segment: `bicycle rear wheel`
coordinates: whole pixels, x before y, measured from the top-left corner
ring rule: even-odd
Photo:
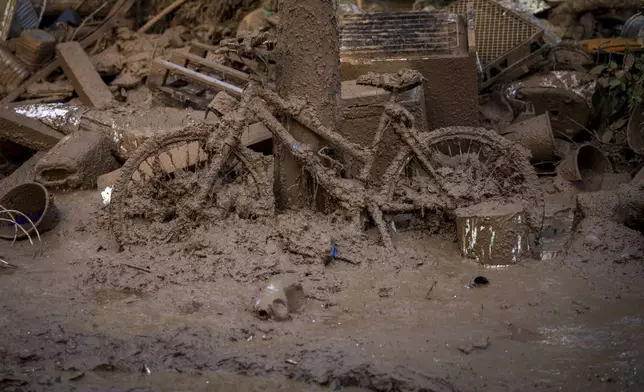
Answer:
[[[424,157],[432,165],[433,173],[426,173],[414,153],[399,154],[386,173],[385,198],[387,202],[397,205],[414,205],[409,209],[424,212],[423,208],[432,209],[436,212],[449,214],[452,209],[468,206],[490,200],[520,202],[524,204],[532,224],[538,226],[542,207],[542,194],[539,189],[537,176],[526,151],[494,132],[483,128],[465,127],[448,127],[420,134],[419,141],[425,148],[428,155]]]
[[[148,139],[123,166],[120,178],[113,190],[110,205],[111,226],[113,234],[120,246],[148,243],[161,243],[184,240],[189,237],[196,226],[213,220],[225,218],[233,212],[245,217],[259,215],[267,208],[265,199],[267,186],[264,174],[267,170],[258,166],[264,159],[260,154],[233,147],[225,163],[220,161],[222,145],[215,143],[206,147],[207,140],[223,140],[223,137],[212,136],[212,126],[197,126]],[[206,176],[214,174],[216,178],[212,189],[208,189],[207,200],[198,200],[205,185],[211,183]]]

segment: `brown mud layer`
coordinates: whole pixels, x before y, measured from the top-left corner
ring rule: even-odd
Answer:
[[[556,390],[639,391],[644,384],[641,369],[644,319],[641,251],[644,247],[643,235],[619,225],[586,219],[578,226],[566,256],[547,261],[526,261],[508,268],[486,268],[458,257],[457,243],[415,232],[398,232],[392,237],[399,252],[393,253],[376,244],[377,233],[350,231],[339,218],[308,213],[291,213],[244,221],[233,217],[213,222],[184,243],[136,247],[119,253],[108,230],[98,191],[85,191],[72,194],[56,193],[56,202],[63,218],[59,226],[43,235],[44,254],[33,258],[34,248],[27,242],[0,242],[0,257],[17,268],[0,265],[0,391],[129,391],[170,391],[181,385],[183,390],[208,391],[348,390],[401,391],[552,391]],[[293,279],[302,284],[306,297],[305,306],[288,321],[259,320],[253,312],[253,301],[272,279]],[[483,286],[470,284],[474,276],[484,276],[490,283]],[[329,257],[332,243],[337,246],[337,258]]]

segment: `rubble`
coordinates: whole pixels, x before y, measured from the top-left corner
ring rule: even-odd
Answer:
[[[38,194],[15,196],[9,205],[36,219],[55,208],[48,195],[54,194],[63,219],[56,230],[42,234],[47,257],[31,262],[20,242],[8,252],[0,246],[0,267],[8,254],[17,268],[0,269],[7,318],[0,317],[3,361],[21,376],[1,375],[0,384],[35,389],[24,368],[50,376],[48,364],[61,360],[60,369],[89,377],[72,377],[77,389],[90,388],[92,370],[106,367],[97,352],[119,366],[120,376],[142,371],[153,378],[175,368],[177,385],[190,385],[190,369],[292,378],[334,389],[353,386],[381,390],[466,390],[473,385],[505,385],[514,390],[530,390],[535,368],[553,390],[573,379],[572,389],[597,389],[582,369],[605,367],[587,353],[585,338],[606,332],[602,320],[617,320],[610,332],[626,341],[640,321],[631,300],[641,297],[641,260],[644,256],[642,188],[644,181],[644,56],[641,2],[594,0],[422,0],[411,2],[346,2],[247,0],[204,1],[50,0],[45,4],[8,1],[0,26],[4,41],[0,47],[0,197],[18,186]],[[613,371],[637,360],[626,345],[610,346],[601,340],[591,348],[611,349],[607,368],[619,387],[639,385],[636,373]],[[504,350],[520,360],[506,378],[489,372],[488,359]],[[452,382],[405,368],[420,363],[458,363],[468,354],[466,367],[437,366]],[[537,367],[563,354],[583,360],[574,373]],[[388,333],[402,326],[402,336],[436,335],[425,351]],[[609,309],[579,330],[574,317],[591,309]],[[536,332],[509,324],[506,339],[499,307]],[[547,341],[537,356],[511,351]],[[0,227],[12,241],[18,221]],[[361,357],[392,361],[377,367]],[[47,386],[55,375],[33,381]],[[160,355],[141,358],[140,348]],[[491,322],[477,323],[482,311]],[[399,323],[411,314],[417,323]],[[188,323],[200,328],[171,329]],[[141,326],[142,317],[156,323]],[[490,344],[484,336],[500,336]]]

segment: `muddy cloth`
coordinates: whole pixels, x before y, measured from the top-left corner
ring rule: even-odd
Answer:
[[[120,167],[112,154],[112,142],[103,134],[96,131],[79,131],[64,138],[53,148],[48,153],[36,166],[36,180],[48,187],[89,188],[94,188],[99,175],[115,170]]]

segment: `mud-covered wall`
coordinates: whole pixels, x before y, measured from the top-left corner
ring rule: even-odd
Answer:
[[[306,97],[307,102],[317,113],[323,125],[337,130],[340,120],[339,102],[340,98],[340,61],[338,20],[336,10],[337,4],[336,0],[281,0],[279,4],[279,16],[278,61],[276,73],[276,82],[278,93],[286,98]],[[278,208],[305,206],[307,197],[305,174],[290,154],[278,143],[274,143],[275,166],[275,194]],[[287,119],[287,127],[295,138],[301,142],[310,143],[315,148],[320,142],[319,138],[300,125]]]

